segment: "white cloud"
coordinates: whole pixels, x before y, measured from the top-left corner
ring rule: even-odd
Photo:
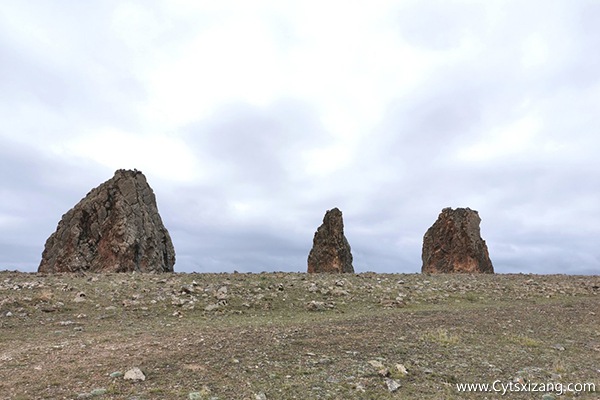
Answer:
[[[54,146],[54,150],[57,154],[74,155],[90,159],[114,170],[123,168],[134,169],[139,169],[153,176],[178,182],[190,182],[198,178],[201,171],[198,167],[195,157],[187,146],[178,138],[165,135],[138,135],[112,129],[107,129],[90,133],[67,144]]]
[[[478,142],[459,151],[458,159],[471,162],[492,162],[498,159],[503,159],[508,162],[511,156],[525,156],[528,154],[532,155],[536,152],[540,142],[539,134],[543,127],[540,119],[533,116],[526,116],[515,121],[506,126],[492,130],[481,138]]]
[[[302,267],[313,234],[325,210],[338,205],[344,212],[347,232],[356,256],[357,270],[414,271],[419,265],[420,240],[443,206],[468,206],[480,209],[491,249],[498,242],[498,264],[518,268],[553,260],[542,259],[538,237],[549,241],[554,255],[577,246],[577,256],[589,271],[598,255],[596,247],[581,239],[580,229],[594,235],[598,192],[598,89],[600,85],[598,8],[591,2],[364,1],[194,1],[189,0],[108,2],[92,1],[69,3],[31,3],[4,1],[0,6],[0,130],[3,195],[0,215],[17,217],[25,227],[9,237],[0,235],[0,246],[53,229],[60,214],[117,168],[137,168],[146,173],[157,194],[163,218],[178,245],[178,269],[191,270],[197,262],[220,269],[285,269],[281,263]],[[16,205],[23,197],[42,213],[32,216]],[[580,268],[567,264],[568,257],[557,257],[552,270]],[[523,245],[511,245],[516,230]]]

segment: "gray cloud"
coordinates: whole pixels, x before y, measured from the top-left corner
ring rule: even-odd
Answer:
[[[600,98],[599,9],[597,2],[505,2],[496,6],[482,3],[409,1],[382,6],[381,13],[393,23],[376,34],[367,30],[359,37],[390,40],[384,56],[377,55],[380,43],[373,43],[374,53],[343,58],[361,65],[350,64],[338,74],[352,78],[341,88],[330,68],[314,75],[314,67],[322,58],[292,13],[279,6],[262,19],[246,20],[223,9],[177,12],[161,1],[140,7],[109,2],[74,3],[67,14],[61,6],[6,3],[0,31],[0,115],[4,120],[0,132],[0,268],[36,269],[44,242],[63,214],[96,185],[110,178],[115,167],[69,150],[71,142],[116,131],[98,152],[116,150],[121,143],[142,143],[152,135],[179,140],[193,161],[192,179],[156,173],[179,160],[166,150],[155,159],[139,157],[137,148],[121,150],[123,167],[138,159],[147,163],[142,168],[155,191],[163,220],[175,240],[178,271],[221,271],[304,270],[314,233],[327,209],[341,208],[357,271],[419,272],[422,236],[443,207],[470,207],[481,212],[483,233],[497,272],[599,273],[600,163],[596,155],[600,118],[596,110]],[[236,47],[225,50],[241,52],[228,58],[221,53],[199,54],[211,67],[206,72],[195,58],[189,90],[165,91],[152,85],[182,86],[181,77],[158,71],[188,71],[167,66],[194,51],[219,49],[219,29],[206,14],[228,23],[242,22],[247,46],[255,46],[253,28],[265,21],[276,45],[273,55],[264,49],[245,66],[236,63],[249,55]],[[274,94],[266,101],[251,102],[250,84],[237,94],[225,78],[253,77],[262,70],[281,74],[271,80],[257,76]],[[406,46],[412,48],[402,63],[422,65],[426,73],[404,86],[408,69],[389,70],[384,63]],[[219,72],[210,60],[234,60],[236,65],[222,65],[225,75],[214,78],[222,87],[203,88],[212,82],[196,78]],[[356,104],[366,106],[382,103],[381,117],[368,125]],[[379,70],[368,64],[371,56],[381,57],[384,83],[374,79]],[[335,124],[330,110],[343,110],[348,124]],[[336,30],[339,49],[355,48]],[[84,140],[78,149],[94,152]],[[189,119],[198,100],[198,117]],[[205,88],[208,97],[193,97]],[[248,19],[261,16],[258,8]],[[187,111],[176,117],[179,106]],[[172,97],[156,100],[165,93]]]

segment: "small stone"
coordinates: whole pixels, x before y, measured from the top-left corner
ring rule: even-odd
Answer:
[[[114,371],[116,372],[112,372],[109,376],[112,378],[119,378],[123,376],[123,373],[120,371]]]
[[[565,347],[559,344],[556,344],[551,347],[554,349],[560,351],[564,351],[565,349]]]
[[[310,311],[321,311],[325,310],[325,302],[315,301],[314,300],[307,304],[307,309]]]
[[[371,360],[367,362],[373,367],[379,370],[385,368],[384,365],[380,361],[376,360]]]
[[[208,312],[209,312],[217,310],[219,307],[219,305],[217,304],[209,304],[203,309]]]
[[[184,285],[180,290],[181,293],[188,294],[193,294],[195,291],[195,289],[193,285]]]
[[[124,376],[125,381],[126,380],[141,381],[145,381],[146,377],[142,371],[139,368],[135,367],[126,372]]]
[[[255,394],[255,400],[267,400],[267,397],[265,393],[263,392],[259,392],[261,393]]]
[[[553,394],[548,393],[543,395],[542,396],[541,400],[555,400],[557,399],[555,395]]]
[[[77,395],[77,399],[87,399],[92,397],[93,395],[90,393],[81,393]]]
[[[89,393],[93,396],[99,396],[103,395],[107,393],[107,389],[103,388],[97,388],[95,389],[94,389]]]
[[[398,390],[401,386],[400,382],[397,382],[399,381],[387,378],[386,377],[385,381],[387,388],[389,392],[394,392]]]
[[[5,313],[6,317],[12,317],[13,315],[14,314],[10,311],[9,311]]]
[[[85,296],[86,297],[85,293],[81,292],[78,292],[73,300],[73,302],[80,303],[80,302],[84,302],[86,300]]]
[[[397,372],[401,374],[402,375],[407,375],[408,373],[407,369],[406,368],[403,364],[396,364],[395,367]]]
[[[201,400],[206,398],[210,395],[211,391],[207,386],[204,386],[200,391],[192,392],[190,392],[188,396],[189,400]],[[212,399],[213,397],[209,398]]]
[[[227,286],[221,286],[217,291],[215,296],[217,300],[224,300],[228,299],[228,290]]]

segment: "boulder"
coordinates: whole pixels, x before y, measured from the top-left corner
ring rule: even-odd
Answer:
[[[426,232],[423,239],[422,258],[423,263],[422,268],[422,273],[495,273],[489,255],[487,245],[480,235],[480,224],[481,220],[477,211],[466,208],[458,208],[454,210],[450,208],[444,208],[436,221]]]
[[[326,212],[322,224],[315,233],[313,241],[313,246],[308,257],[308,273],[355,273],[352,264],[353,259],[350,246],[344,234],[344,229],[342,213],[337,207]]]
[[[43,273],[88,271],[93,272],[172,272],[175,261],[175,252],[169,233],[163,224],[158,211],[154,193],[142,172],[135,170],[117,170],[113,177],[88,193],[85,197],[62,217],[55,232],[47,239],[38,271]]]

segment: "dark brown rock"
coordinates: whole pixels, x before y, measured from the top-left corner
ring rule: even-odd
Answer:
[[[424,236],[422,254],[422,273],[495,273],[492,264],[485,241],[480,237],[480,224],[481,220],[477,211],[466,208],[458,208],[454,210],[450,208],[444,208],[435,223],[428,230]]]
[[[344,230],[342,213],[337,207],[326,212],[323,220],[323,224],[319,227],[314,236],[313,245],[308,257],[308,273],[318,273],[322,272],[331,273],[353,273],[354,271],[352,264],[353,259],[350,246],[344,234]]]
[[[175,252],[169,233],[163,224],[157,208],[155,196],[144,175],[138,170],[118,170],[112,178],[91,191],[76,205],[63,216],[56,230],[46,242],[38,272],[77,272],[81,271],[100,272],[172,272],[175,261]]]

